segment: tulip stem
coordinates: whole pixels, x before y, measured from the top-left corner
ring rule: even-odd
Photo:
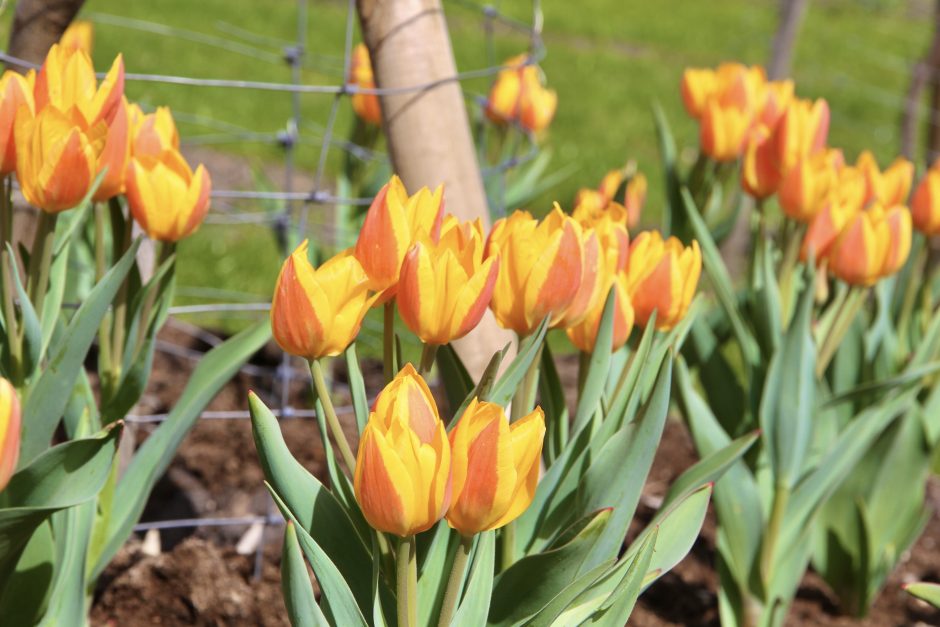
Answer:
[[[515,393],[512,401],[510,423],[514,422],[527,414],[533,410],[535,404],[539,371],[539,367],[542,350],[542,346],[540,346],[537,352],[519,387]]]
[[[394,308],[395,304],[394,297],[384,304],[383,345],[383,372],[386,382],[390,382],[394,377]]]
[[[335,411],[325,380],[320,360],[314,360],[309,363],[316,392],[324,411],[326,420],[338,448],[341,456],[348,469],[350,476],[355,472],[356,460]]]
[[[114,383],[111,358],[112,354],[111,341],[111,322],[112,312],[109,310],[102,319],[99,328],[99,359],[102,378],[102,396],[106,399],[110,398]],[[94,207],[95,229],[95,256],[96,282],[100,281],[106,272],[106,266],[104,210],[103,205],[96,203]]]
[[[149,330],[149,325],[148,321],[154,305],[159,288],[157,285],[153,285],[146,295],[142,305],[138,325],[138,331],[135,346],[135,357],[143,345]],[[155,246],[159,246],[159,252],[154,270],[156,273],[175,251],[175,243],[169,242],[154,242]]]
[[[399,627],[417,627],[417,580],[416,547],[414,535],[401,539],[399,543],[396,561],[397,575],[397,603],[398,623]]]
[[[768,524],[761,549],[760,562],[761,575],[764,581],[765,587],[769,587],[769,580],[774,568],[774,560],[776,548],[790,493],[790,489],[784,484],[778,484],[774,493],[771,515]]]
[[[515,563],[515,521],[511,521],[502,528],[502,542],[501,565],[501,571],[505,571]]]
[[[794,272],[799,259],[799,253],[806,228],[804,224],[799,224],[792,230],[788,230],[785,236],[785,249],[784,256],[781,262],[779,290],[781,302],[782,320],[784,328],[788,327],[791,314],[794,296],[793,291],[793,282]]]
[[[30,268],[27,292],[37,314],[41,318],[43,314],[43,307],[47,289],[54,245],[55,229],[57,214],[41,211],[36,233],[30,257]]]
[[[125,326],[126,314],[128,306],[128,278],[121,282],[115,303],[112,344],[112,367],[115,372],[115,382],[119,379],[123,365],[123,357],[126,331]],[[133,223],[125,218],[123,226],[120,255],[115,255],[115,261],[129,249],[131,244]],[[116,199],[112,199],[118,210],[112,209],[112,214],[124,215]]]
[[[426,378],[430,372],[433,365],[438,347],[436,344],[424,344],[422,350],[419,368],[419,373],[421,376]]]
[[[852,324],[859,310],[864,303],[868,292],[867,288],[859,286],[851,286],[847,296],[836,313],[829,333],[824,336],[817,359],[816,372],[817,377],[822,377],[834,355]]]
[[[459,544],[454,559],[444,598],[442,609],[438,625],[440,627],[448,627],[452,622],[459,603],[466,567],[473,543],[473,537],[461,535]]]

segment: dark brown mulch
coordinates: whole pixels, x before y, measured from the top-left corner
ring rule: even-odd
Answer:
[[[239,555],[234,548],[247,529],[243,526],[178,529],[159,533],[163,552],[156,556],[142,554],[139,537],[127,544],[102,577],[92,611],[93,626],[207,625],[287,625],[280,588],[280,526],[267,527],[260,580],[253,580],[255,555]],[[263,486],[248,420],[201,420],[186,438],[165,477],[159,482],[142,519],[149,520],[196,517],[238,517],[274,512]],[[901,591],[899,585],[910,580],[940,580],[940,518],[933,516],[924,535],[891,578],[866,621],[856,622],[839,615],[836,600],[814,573],[806,576],[787,625],[864,626],[940,624],[940,615]],[[708,514],[702,534],[687,558],[642,595],[629,624],[645,627],[684,625],[704,627],[718,625],[713,514]],[[680,421],[668,422],[631,534],[635,534],[648,522],[671,481],[697,460],[689,436]],[[138,413],[156,413],[168,410],[185,384],[194,362],[186,357],[158,353],[152,381]],[[295,418],[280,421],[290,451],[314,474],[324,477],[323,449],[315,424],[311,419]],[[254,373],[242,373],[213,401],[210,410],[246,409],[247,391],[252,388],[274,407],[280,404],[263,393],[272,389],[272,380]],[[289,403],[296,408],[310,407],[305,372],[298,372],[297,382],[290,388]],[[172,328],[160,336],[168,343],[204,350],[207,346]],[[560,360],[559,371],[570,391],[576,378],[576,360]],[[371,394],[381,383],[381,368],[368,367],[366,375]],[[280,355],[273,348],[256,359],[255,365],[276,366]],[[932,486],[931,501],[938,503],[940,484]],[[344,374],[340,368],[335,373],[341,396]],[[143,440],[150,428],[137,426],[136,437]],[[354,433],[350,416],[346,426]]]

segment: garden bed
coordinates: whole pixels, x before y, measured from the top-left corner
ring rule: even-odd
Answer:
[[[142,551],[141,536],[127,544],[102,577],[91,616],[93,625],[258,625],[266,627],[288,625],[280,589],[281,526],[267,526],[259,581],[254,581],[255,554],[239,555],[235,548],[248,525],[193,527],[160,531],[162,553],[149,556]],[[153,493],[142,520],[149,521],[202,517],[231,518],[258,515],[270,511],[248,419],[203,419],[184,440],[170,468]],[[840,615],[835,598],[813,572],[804,579],[789,619],[789,625],[895,625],[940,624],[940,614],[901,591],[900,584],[916,580],[940,581],[940,517],[934,515],[920,540],[889,581],[867,620],[858,623]],[[690,555],[641,596],[630,623],[644,627],[667,625],[718,626],[714,540],[715,522],[710,514]],[[157,354],[149,388],[137,413],[158,413],[171,409],[195,362],[176,349],[205,350],[208,346],[170,325],[160,335],[164,347],[177,347]],[[631,534],[637,532],[648,522],[670,482],[697,460],[688,434],[681,421],[669,420]],[[209,410],[246,410],[249,389],[262,393],[272,388],[271,378],[260,374],[274,369],[281,355],[272,348],[255,357],[251,367],[234,378],[211,404]],[[293,454],[318,477],[325,478],[322,444],[314,420],[307,418],[291,418],[280,421],[284,437]],[[290,405],[298,409],[311,406],[304,372],[299,374],[290,391]],[[569,390],[575,381],[577,359],[563,357],[559,359],[559,371]],[[382,384],[380,367],[366,367],[367,385],[372,393]],[[940,507],[940,482],[933,481],[928,497],[934,508]],[[138,439],[146,437],[147,425],[135,425]]]

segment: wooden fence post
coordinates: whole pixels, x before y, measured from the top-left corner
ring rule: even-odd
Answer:
[[[383,89],[409,88],[419,85],[430,85],[425,89],[382,95],[383,124],[394,169],[410,192],[424,185],[433,188],[442,183],[445,187],[446,210],[463,220],[480,218],[489,227],[487,201],[460,83],[454,79],[457,72],[445,19],[440,0],[358,0],[357,4],[364,40],[369,49],[377,86]],[[492,355],[512,339],[510,334],[497,326],[491,313],[487,312],[479,327],[455,345],[471,374],[479,375]]]

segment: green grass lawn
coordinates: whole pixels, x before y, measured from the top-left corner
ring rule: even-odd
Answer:
[[[580,186],[595,184],[605,171],[634,158],[652,180],[647,216],[655,218],[663,201],[650,103],[660,101],[681,144],[695,146],[696,128],[683,113],[677,86],[685,66],[709,66],[731,58],[758,64],[766,61],[776,20],[776,3],[769,0],[661,0],[653,3],[604,0],[543,2],[546,55],[543,65],[550,85],[559,92],[558,113],[546,140],[553,152],[552,169],[573,167],[573,174],[538,199],[533,209],[544,210],[556,198],[566,205]],[[794,72],[801,96],[828,98],[832,109],[831,144],[844,147],[850,159],[867,146],[885,163],[897,152],[899,118],[912,63],[928,46],[931,3],[894,0],[812,0],[796,52]],[[283,47],[293,44],[297,30],[297,4],[290,0],[151,0],[147,2],[87,0],[83,15],[96,22],[95,61],[101,69],[121,50],[129,72],[280,82],[290,81],[290,70],[280,59]],[[127,96],[150,106],[167,103],[175,111],[184,140],[267,163],[284,159],[282,149],[265,139],[285,127],[292,108],[287,93],[183,86],[129,80]],[[268,298],[282,255],[265,225],[208,225],[180,246],[180,303]],[[338,84],[341,80],[346,3],[339,0],[308,0],[307,53],[302,81],[309,84]],[[480,10],[464,2],[444,0],[459,69],[477,69],[526,49],[526,36],[497,27],[493,51],[487,49]],[[332,95],[303,95],[298,164],[309,172],[315,169]],[[495,3],[503,11],[527,23],[531,19],[529,2]],[[341,140],[352,126],[350,107],[343,102],[335,126]],[[466,82],[468,94],[486,94],[489,78]],[[343,154],[333,148],[326,173],[336,172]],[[249,212],[264,208],[243,202],[232,204]]]

